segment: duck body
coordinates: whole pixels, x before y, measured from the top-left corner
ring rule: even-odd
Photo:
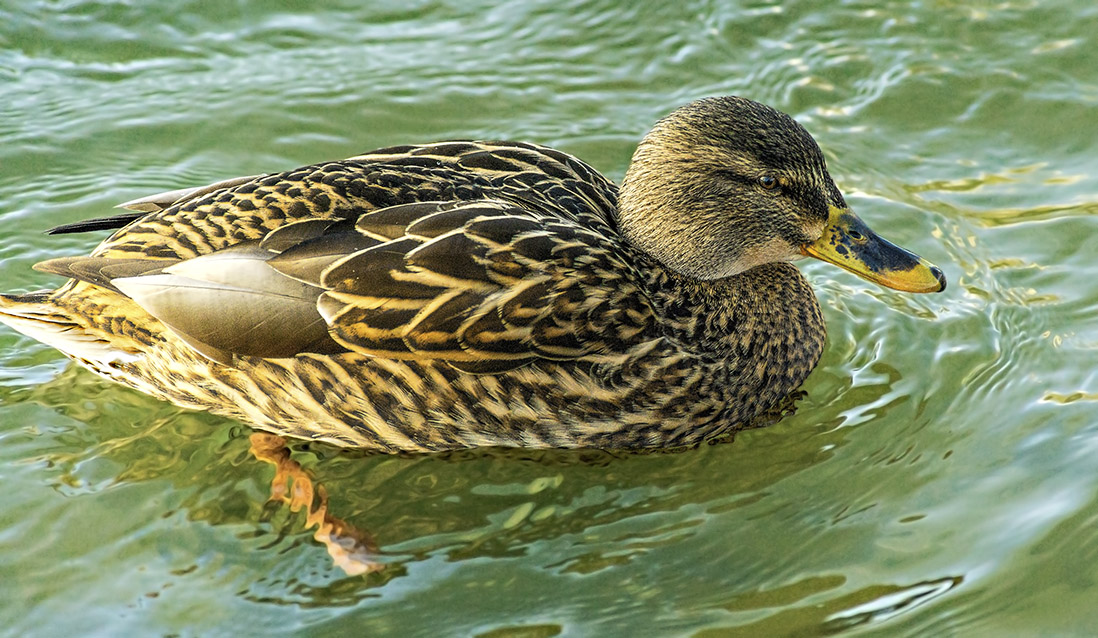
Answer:
[[[817,148],[800,174],[822,183],[813,218],[800,211],[795,231],[777,214],[752,231],[757,218],[783,206],[768,186],[729,179],[726,189],[747,190],[742,207],[731,201],[731,223],[704,207],[708,195],[676,195],[676,186],[654,187],[638,168],[658,169],[638,151],[622,190],[570,154],[527,143],[459,141],[383,149],[355,157],[128,202],[134,212],[54,229],[65,232],[118,228],[89,256],[46,261],[38,268],[71,278],[55,291],[0,297],[0,319],[108,378],[185,407],[210,410],[280,434],[384,451],[432,451],[488,445],[530,447],[661,447],[689,445],[735,430],[800,386],[820,358],[826,338],[821,310],[806,280],[788,260],[801,244],[827,244],[830,218],[848,210],[827,175]],[[691,109],[763,109],[801,143],[811,138],[785,115],[741,98],[716,98]],[[725,223],[750,227],[730,259],[706,258],[706,242],[723,241]],[[915,273],[925,281],[927,264],[893,257],[874,273]],[[659,157],[673,175],[692,152],[688,144]],[[666,128],[704,135],[671,116]],[[732,141],[724,159],[737,158],[742,145]],[[831,233],[830,245],[843,245],[843,235]]]

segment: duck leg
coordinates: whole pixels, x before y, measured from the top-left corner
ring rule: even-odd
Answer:
[[[328,498],[323,485],[315,485],[305,470],[292,458],[283,437],[272,434],[256,432],[250,436],[251,451],[258,460],[272,464],[276,469],[271,485],[271,501],[280,501],[289,506],[293,513],[305,508],[307,512],[306,527],[316,526],[315,539],[325,545],[335,564],[351,576],[381,571],[385,565],[375,560],[378,550],[376,542],[370,534],[330,514],[328,510]]]

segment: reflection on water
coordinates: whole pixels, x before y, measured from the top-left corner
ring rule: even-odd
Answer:
[[[858,627],[883,622],[943,595],[963,583],[963,577],[948,577],[907,586],[889,585],[875,585],[816,604],[810,602],[823,600],[822,595],[837,589],[847,582],[843,576],[829,575],[808,578],[773,590],[747,593],[726,607],[744,620],[733,626],[703,631],[694,635],[700,638],[733,637],[753,638],[759,636],[783,635],[798,636],[824,636],[841,634]],[[783,610],[773,614],[758,613],[763,610]]]
[[[180,410],[102,380],[76,366],[69,366],[53,380],[32,389],[29,399],[52,406],[56,426],[27,428],[26,435],[43,442],[43,452],[27,461],[46,465],[56,477],[54,488],[69,497],[92,495],[126,485],[171,480],[185,495],[180,504],[189,519],[216,525],[272,525],[244,533],[275,549],[287,538],[300,538],[300,530],[316,527],[312,537],[327,549],[337,567],[349,576],[389,571],[383,582],[402,573],[401,564],[440,555],[451,561],[522,554],[525,546],[552,538],[585,537],[585,544],[546,568],[566,573],[589,573],[644,557],[653,547],[672,546],[692,533],[700,519],[663,524],[606,537],[591,531],[678,508],[683,497],[695,502],[711,502],[715,486],[684,480],[683,469],[706,462],[699,449],[645,451],[477,449],[434,454],[379,455],[365,451],[343,450],[255,432],[219,417]],[[754,424],[759,428],[792,413],[803,393],[797,393]],[[298,516],[287,516],[263,504],[265,472],[247,456],[275,467],[267,500]],[[726,512],[752,500],[722,498],[712,502],[711,512]],[[766,476],[745,475],[745,489],[781,475],[769,471]],[[701,449],[731,449],[731,439],[704,444]],[[382,555],[375,539],[381,537],[386,548]]]
[[[845,629],[874,622],[882,622],[945,594],[963,583],[963,577],[957,576],[906,586],[879,586],[858,592],[856,596],[849,596],[844,602],[855,603],[847,609],[827,616],[822,626],[825,633],[838,633]],[[859,598],[867,602],[856,602]]]

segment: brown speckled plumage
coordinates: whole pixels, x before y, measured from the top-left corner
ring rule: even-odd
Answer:
[[[544,447],[641,447],[689,445],[730,431],[775,404],[801,384],[818,361],[825,340],[821,312],[807,282],[785,256],[772,261],[766,256],[820,237],[829,206],[845,206],[812,139],[786,115],[745,100],[723,98],[696,103],[661,122],[638,151],[626,180],[626,201],[619,210],[617,187],[575,157],[545,147],[511,142],[450,142],[383,149],[355,157],[131,202],[138,212],[59,228],[64,232],[124,226],[86,257],[51,260],[40,267],[73,278],[56,291],[2,298],[0,317],[105,376],[183,406],[214,411],[281,434],[382,450],[439,450],[484,445]],[[756,183],[757,170],[775,171],[788,185],[780,199]],[[712,256],[714,238],[728,246],[729,256]]]

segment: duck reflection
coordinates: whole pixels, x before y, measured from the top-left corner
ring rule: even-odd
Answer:
[[[283,503],[293,512],[306,511],[305,528],[316,527],[314,539],[326,547],[336,567],[353,576],[384,571],[388,563],[379,554],[378,543],[371,533],[333,515],[329,510],[328,490],[294,460],[287,439],[274,434],[256,432],[250,435],[251,453],[257,459],[275,466],[275,475],[271,482],[270,501]],[[679,454],[699,446],[649,450],[549,449],[479,448],[431,454],[408,453],[398,455],[380,456],[370,452],[338,451],[341,458],[373,458],[378,467],[374,477],[409,476],[403,483],[419,490],[436,491],[440,486],[439,471],[419,473],[410,468],[426,469],[441,463],[449,467],[464,463],[474,466],[483,463],[513,469],[526,467],[520,472],[528,476],[531,464],[551,468],[583,467],[588,468],[606,468],[630,458]],[[553,505],[537,506],[537,498],[520,503],[499,523],[500,531],[508,531],[533,522],[539,530],[564,510]],[[563,474],[539,476],[525,483],[484,484],[473,490],[502,497],[535,494],[561,485]],[[450,550],[450,558],[457,559],[488,554],[500,556],[508,555],[507,543],[500,547],[489,535]],[[793,393],[772,409],[753,420],[746,429],[765,427],[793,413],[804,392]],[[570,571],[585,571],[606,562],[606,558],[598,555],[567,566]],[[593,511],[591,517],[568,517],[585,526],[599,520],[600,514]],[[444,535],[449,525],[443,522],[437,529],[422,529],[424,536]],[[711,446],[732,442],[734,434],[707,442]],[[566,528],[559,533],[583,532],[582,528]],[[463,501],[451,495],[443,500]]]
[[[643,559],[651,551],[694,534],[701,517],[665,523],[652,519],[666,513],[677,520],[684,508],[717,514],[753,502],[747,496],[804,467],[806,451],[783,445],[781,437],[754,441],[749,448],[730,444],[732,437],[696,449],[650,451],[546,450],[487,448],[432,454],[381,455],[255,433],[228,419],[176,408],[103,381],[73,366],[53,380],[20,397],[2,397],[4,402],[29,401],[54,411],[60,424],[38,441],[42,458],[58,469],[58,487],[68,493],[96,492],[105,486],[165,479],[179,488],[187,519],[219,526],[244,526],[243,538],[282,540],[309,528],[341,573],[362,578],[359,589],[380,587],[405,574],[417,563],[437,559],[449,564],[475,558],[503,558],[525,555],[538,545],[555,544],[561,547],[546,569],[563,573],[587,573]],[[799,393],[751,423],[756,427],[768,425],[794,412]],[[827,450],[841,444],[845,431],[821,427]],[[809,455],[819,462],[831,455],[816,441]],[[285,558],[278,552],[251,559],[272,564]],[[319,597],[331,596],[335,581],[314,591]],[[254,460],[274,467],[270,477]]]

